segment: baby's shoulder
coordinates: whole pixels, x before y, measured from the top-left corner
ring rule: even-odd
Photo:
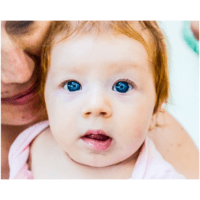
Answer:
[[[33,140],[32,145],[31,143],[32,148],[40,147],[41,144],[47,144],[53,140],[53,135],[52,137],[51,131],[49,127],[47,127],[47,128],[41,131],[39,135],[37,135],[37,137]]]
[[[71,173],[74,171],[71,162],[71,160],[69,159],[67,154],[63,152],[55,140],[51,132],[50,128],[46,128],[48,129],[43,130],[35,139],[32,145],[31,146],[31,169],[33,176],[34,179],[65,179],[71,177]]]
[[[47,128],[42,131],[33,141],[31,144],[31,154],[33,158],[33,156],[37,156],[42,157],[39,155],[43,154],[41,155],[45,154],[48,155],[49,153],[49,149],[51,149],[55,147],[57,145],[54,139],[50,129],[48,126]]]
[[[39,135],[36,136],[38,137],[35,137],[31,144],[30,153],[32,155],[37,155],[41,153],[39,152],[43,152],[46,151],[44,147],[51,145],[52,145],[53,139],[53,137],[52,137],[50,128],[49,127],[43,130],[42,131]]]
[[[51,131],[49,127],[45,129],[32,141],[30,148],[30,153],[29,162],[31,163],[30,166],[29,166],[33,174],[33,176],[34,178],[38,176],[39,175],[40,177],[40,171],[42,174],[44,170],[45,172],[45,168],[48,168],[49,164],[47,161],[48,161],[48,157],[51,152],[50,150],[52,149],[53,151],[55,144],[55,142],[51,133]]]

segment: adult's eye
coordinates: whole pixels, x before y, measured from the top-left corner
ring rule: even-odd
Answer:
[[[133,89],[133,86],[129,83],[126,81],[121,81],[117,82],[113,87],[113,90],[121,93],[125,93]]]
[[[32,25],[33,25],[34,21],[7,21],[5,26],[6,28],[7,33],[15,35],[18,35],[27,33]]]
[[[70,81],[64,84],[64,88],[65,90],[69,90],[70,92],[74,92],[82,89],[81,85],[77,82],[75,81]]]

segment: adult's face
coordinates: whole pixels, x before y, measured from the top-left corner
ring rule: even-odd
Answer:
[[[48,32],[48,29],[51,23],[47,21],[2,21],[1,24],[1,123],[9,125],[25,125],[40,119],[42,117],[44,117],[44,110],[41,106],[40,98],[37,92],[38,88],[40,67],[40,56],[42,43]]]

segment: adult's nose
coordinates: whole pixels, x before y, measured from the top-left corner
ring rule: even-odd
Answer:
[[[35,65],[35,63],[32,58],[29,57],[24,51],[23,47],[19,44],[16,43],[16,41],[12,40],[6,32],[2,30],[1,41],[1,80],[4,84],[17,83],[24,83],[28,81],[31,77],[33,73]]]
[[[82,116],[85,118],[92,117],[101,117],[108,118],[112,116],[112,112],[111,103],[108,96],[104,92],[97,89],[96,89],[93,91],[88,95],[87,94],[87,99],[83,106],[82,112]]]

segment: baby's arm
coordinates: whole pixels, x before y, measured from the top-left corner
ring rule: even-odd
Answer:
[[[158,123],[159,125],[163,125],[165,126],[158,127],[149,132],[149,136],[153,141],[157,149],[161,154],[165,160],[172,164],[176,171],[183,175],[187,178],[192,179],[198,179],[199,177],[199,154],[198,149],[188,134],[183,128],[168,112],[163,112],[165,113],[160,113],[158,117]]]
[[[59,159],[59,153],[57,156],[57,150],[54,139],[53,140],[52,135],[49,128],[47,128],[37,136],[34,140],[31,145],[30,152],[30,163],[29,163],[31,170],[33,174],[34,179],[46,179],[51,178],[55,171],[57,171],[54,167],[57,160],[58,157]],[[54,162],[49,162],[49,157],[53,157],[52,156],[55,158]]]

